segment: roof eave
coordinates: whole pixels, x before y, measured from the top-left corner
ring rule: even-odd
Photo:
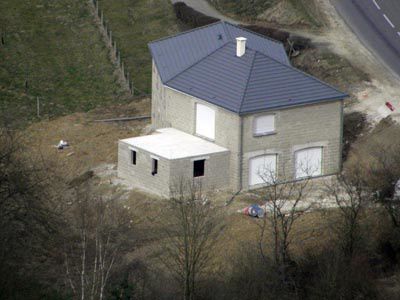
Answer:
[[[343,94],[343,95],[335,97],[324,98],[311,101],[308,101],[303,103],[299,103],[291,105],[279,105],[271,107],[264,109],[258,109],[242,111],[239,112],[239,115],[243,116],[245,115],[264,112],[275,110],[287,109],[292,108],[310,105],[314,105],[314,104],[330,102],[337,101],[344,101],[345,97],[346,98],[350,96],[346,94]]]

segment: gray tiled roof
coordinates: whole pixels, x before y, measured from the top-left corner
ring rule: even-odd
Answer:
[[[163,83],[172,88],[194,96],[240,114],[272,109],[345,98],[347,95],[328,85],[294,68],[290,64],[282,44],[225,22],[220,22],[164,39],[150,43],[149,47]],[[235,37],[247,37],[246,52],[243,57],[236,57],[236,44]]]

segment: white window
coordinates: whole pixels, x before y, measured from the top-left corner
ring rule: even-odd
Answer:
[[[214,140],[215,138],[215,110],[212,109],[204,105],[200,104],[196,104],[196,134],[200,135],[207,138]]]
[[[296,179],[310,177],[318,176],[322,174],[322,147],[317,147],[313,148],[309,148],[297,151],[295,154],[295,175]]]
[[[251,186],[261,184],[271,183],[275,181],[276,175],[277,154],[273,154],[271,155],[267,155],[255,157],[249,160],[249,185]]]
[[[262,116],[256,117],[253,124],[253,131],[254,135],[263,135],[274,132],[275,130],[275,115],[264,115]]]

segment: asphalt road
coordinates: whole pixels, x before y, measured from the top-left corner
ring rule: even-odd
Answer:
[[[400,0],[330,0],[342,17],[366,46],[389,68],[400,77]]]

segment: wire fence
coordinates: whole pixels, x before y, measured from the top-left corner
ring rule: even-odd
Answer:
[[[99,6],[99,0],[90,0],[90,3],[92,3],[95,14],[96,20],[100,27],[100,31],[108,46],[110,50],[111,59],[116,66],[121,76],[120,76],[125,86],[129,91],[131,95],[146,96],[149,94],[142,91],[135,87],[130,74],[127,70],[126,65],[122,60],[121,56],[121,52],[113,36],[113,33],[106,19],[105,18],[103,10]]]

